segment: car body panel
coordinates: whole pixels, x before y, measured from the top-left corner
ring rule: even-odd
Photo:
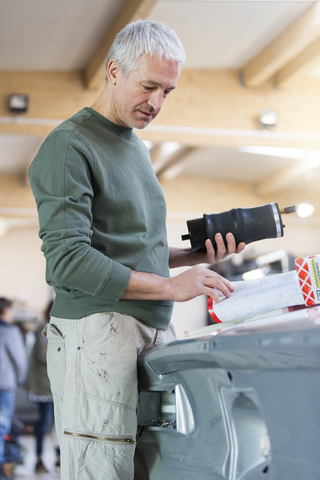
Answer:
[[[138,447],[146,465],[145,478],[152,480],[172,479],[177,480],[255,480],[259,479],[288,480],[315,480],[320,478],[320,417],[319,410],[320,388],[320,311],[319,306],[275,317],[216,328],[211,334],[174,342],[166,346],[150,349],[139,360],[139,413]]]

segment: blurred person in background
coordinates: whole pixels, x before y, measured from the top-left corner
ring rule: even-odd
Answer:
[[[0,480],[13,478],[13,464],[6,463],[4,454],[5,440],[5,436],[9,434],[15,405],[15,393],[16,387],[25,381],[27,368],[27,360],[22,336],[18,327],[12,325],[13,320],[12,303],[9,299],[1,297],[0,300]]]
[[[53,425],[54,416],[53,399],[49,379],[47,373],[47,361],[46,357],[47,351],[47,339],[41,335],[44,327],[50,321],[50,312],[54,301],[50,301],[45,309],[43,321],[39,325],[35,333],[35,340],[31,354],[30,359],[27,381],[27,386],[29,393],[29,400],[37,404],[39,412],[39,421],[36,426],[35,430],[36,440],[36,449],[37,461],[35,467],[35,473],[47,473],[48,471],[46,467],[43,463],[42,455],[43,451],[43,443],[44,437],[49,428]],[[56,467],[60,467],[60,451],[57,447],[57,458]]]

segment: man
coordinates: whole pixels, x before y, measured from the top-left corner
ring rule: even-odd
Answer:
[[[25,379],[27,367],[27,361],[22,336],[18,327],[11,325],[13,320],[12,307],[12,302],[8,299],[4,298],[0,298],[0,480],[12,478],[13,465],[6,462],[4,453],[5,443],[5,437],[10,432],[15,403],[15,392],[17,385],[22,384]]]
[[[207,253],[196,253],[189,250],[168,248],[166,234],[166,208],[164,196],[152,169],[148,150],[133,132],[133,128],[144,129],[159,112],[166,97],[174,90],[185,55],[181,42],[170,28],[162,24],[149,21],[136,21],[124,28],[117,36],[108,56],[106,84],[100,96],[91,108],[85,108],[52,132],[44,143],[30,168],[29,176],[38,207],[41,236],[47,264],[47,282],[55,287],[56,295],[50,323],[45,333],[48,338],[48,371],[55,404],[55,418],[61,449],[61,480],[84,479],[132,480],[136,430],[137,386],[136,359],[145,348],[175,340],[174,331],[170,323],[173,301],[185,301],[204,293],[218,301],[217,289],[229,297],[233,288],[228,281],[215,273],[198,265],[205,262],[212,263],[243,249],[244,245],[236,247],[233,235],[227,234],[227,249],[220,234],[216,236],[217,253],[210,241],[206,242]],[[190,266],[189,270],[173,278],[169,278],[169,267]]]

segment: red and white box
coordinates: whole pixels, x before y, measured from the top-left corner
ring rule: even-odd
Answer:
[[[308,306],[320,304],[320,254],[304,257],[296,259],[295,264],[299,279],[300,286],[303,294],[305,305]]]

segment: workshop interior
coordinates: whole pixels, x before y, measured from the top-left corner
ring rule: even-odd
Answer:
[[[268,305],[229,322],[220,320],[205,295],[174,306],[172,320],[178,340],[166,347],[149,351],[139,362],[138,447],[142,460],[141,480],[288,480],[319,480],[320,416],[318,406],[320,390],[320,193],[320,0],[55,0],[0,0],[0,149],[0,296],[13,300],[14,321],[23,334],[27,351],[31,351],[34,333],[54,292],[45,282],[45,261],[41,248],[37,209],[26,172],[45,138],[54,128],[85,106],[91,106],[105,83],[104,65],[114,36],[129,22],[139,18],[164,22],[176,31],[187,53],[175,91],[171,92],[157,118],[144,130],[134,130],[150,152],[152,166],[164,193],[167,206],[167,233],[169,246],[196,251],[204,248],[207,237],[215,244],[215,234],[233,232],[237,243],[246,242],[243,252],[206,267],[234,282],[253,282],[273,289]],[[24,438],[29,436],[38,415],[23,386],[18,389],[15,415],[25,425]],[[16,469],[18,478],[35,478],[22,465]],[[295,300],[286,289],[287,278],[296,290]],[[272,303],[272,295],[282,294],[283,302]],[[172,277],[184,271],[183,267],[171,270]]]

